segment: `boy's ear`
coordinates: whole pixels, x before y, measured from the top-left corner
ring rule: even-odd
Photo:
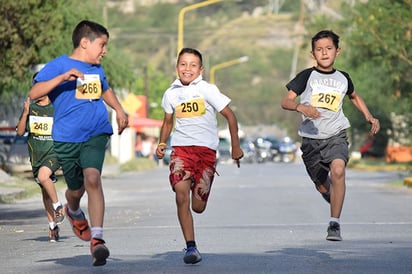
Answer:
[[[311,51],[309,52],[311,57],[314,59],[315,59],[315,57],[313,51]]]
[[[339,56],[341,52],[341,48],[337,48],[336,52],[336,56]]]
[[[85,37],[83,37],[80,42],[80,47],[84,49],[85,48],[87,47],[87,43],[90,41]]]

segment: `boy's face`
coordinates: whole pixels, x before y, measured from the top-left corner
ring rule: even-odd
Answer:
[[[82,45],[86,48],[87,54],[87,59],[88,57],[87,63],[94,64],[100,64],[102,59],[106,54],[107,52],[107,48],[108,38],[105,34],[101,36],[92,41],[86,38],[82,38],[84,39]]]
[[[189,53],[184,53],[186,54],[181,55],[176,66],[176,70],[182,84],[184,85],[188,85],[200,75],[202,74],[204,70],[203,66],[201,66],[199,57],[193,54]]]
[[[325,71],[329,71],[333,70],[333,65],[336,58],[340,53],[341,49],[340,48],[336,48],[333,42],[332,38],[321,38],[314,43],[314,47],[312,52],[311,53],[312,55],[315,59],[317,63],[317,69]]]

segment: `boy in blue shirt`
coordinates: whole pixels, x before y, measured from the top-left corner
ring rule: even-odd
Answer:
[[[112,89],[110,88],[101,64],[102,58],[106,55],[109,36],[107,29],[101,25],[91,21],[83,20],[75,28],[72,34],[73,50],[71,56],[63,55],[47,63],[35,78],[35,82],[29,94],[31,99],[35,99],[45,95],[49,96],[55,108],[53,132],[54,147],[60,161],[68,188],[66,192],[67,205],[65,207],[67,218],[72,225],[73,231],[80,239],[91,242],[90,248],[93,259],[93,266],[104,265],[110,253],[103,239],[103,224],[105,205],[101,178],[101,174],[107,143],[113,131],[104,102],[115,111],[119,135],[127,127],[128,119]],[[80,208],[80,201],[85,191],[87,192],[88,200],[88,209],[91,226],[90,228],[83,212]]]

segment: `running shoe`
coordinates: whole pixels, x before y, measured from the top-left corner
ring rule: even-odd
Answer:
[[[186,249],[185,250],[185,255],[183,259],[186,264],[195,264],[201,261],[202,259],[200,254],[196,247],[190,247]]]
[[[342,239],[340,231],[340,224],[336,222],[331,221],[327,230],[328,236],[327,234],[326,240],[333,241],[342,241]]]
[[[321,194],[325,201],[329,203],[330,205],[330,192],[329,191],[326,193],[321,193]]]
[[[65,218],[63,206],[61,205],[59,205],[54,211],[54,222],[58,223],[56,224],[61,224],[63,223]]]
[[[59,239],[59,227],[57,226],[55,226],[54,229],[51,229],[49,226],[49,241],[52,242],[57,242]]]
[[[72,227],[72,229],[75,235],[81,239],[85,241],[90,241],[91,239],[91,230],[85,217],[84,213],[82,211],[83,219],[84,220],[75,220],[71,217],[69,213],[67,203],[65,206],[65,212],[68,219]]]
[[[101,239],[96,238],[92,238],[91,243],[90,249],[92,257],[93,257],[93,266],[99,266],[104,265],[106,264],[106,260],[109,256],[110,254],[109,250],[105,245],[105,241]]]

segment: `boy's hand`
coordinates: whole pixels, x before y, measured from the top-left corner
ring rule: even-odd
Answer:
[[[63,80],[68,81],[72,81],[77,79],[78,78],[84,79],[84,74],[78,70],[73,68],[74,69],[71,69],[65,73],[63,75]]]
[[[24,107],[23,114],[26,115],[29,113],[30,99],[30,97],[29,97],[25,100],[24,105]]]
[[[240,160],[243,156],[243,152],[240,147],[232,147],[232,159],[236,162],[238,169],[240,166]]]
[[[368,117],[367,120],[367,122],[371,124],[371,129],[369,133],[370,136],[372,136],[376,134],[377,134],[380,129],[380,125],[379,120],[373,117]]]
[[[120,135],[123,131],[128,125],[128,115],[123,111],[117,111],[116,114],[116,119],[118,127],[118,134]]]
[[[158,158],[159,159],[163,159],[164,155],[165,155],[165,151],[167,147],[168,146],[164,143],[159,143],[156,149],[156,155]]]
[[[301,113],[305,116],[309,118],[315,119],[320,117],[320,113],[317,109],[316,107],[309,105],[305,105],[299,104],[296,110]]]

